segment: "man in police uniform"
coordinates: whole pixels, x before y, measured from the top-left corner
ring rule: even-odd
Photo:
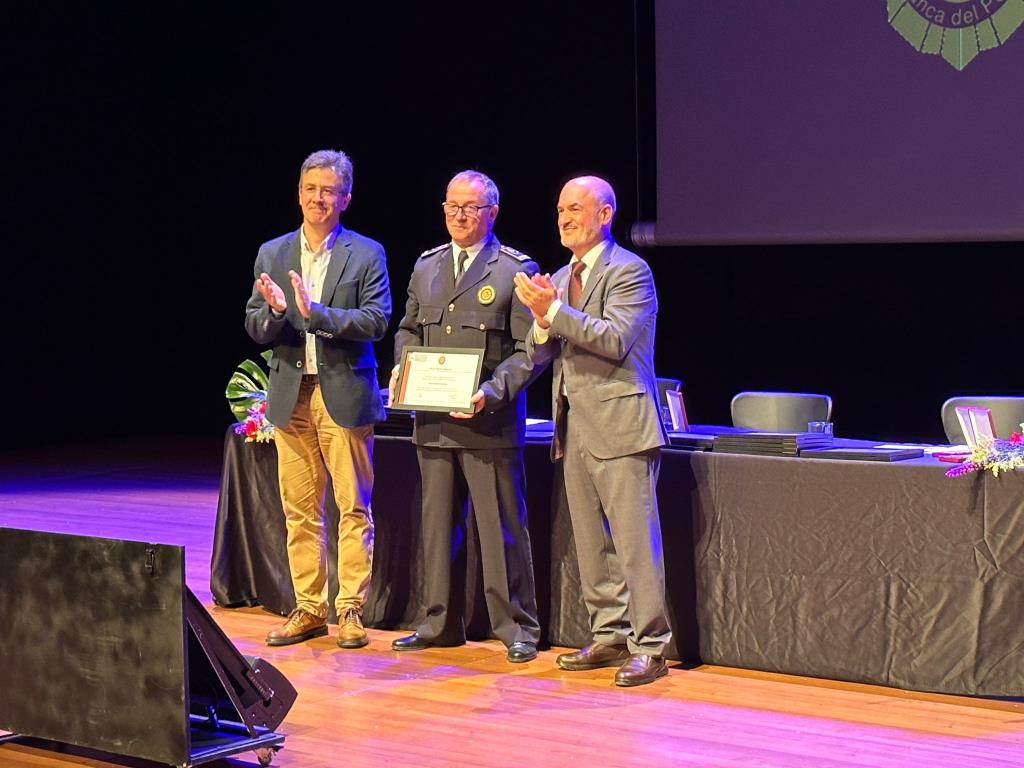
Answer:
[[[540,635],[524,494],[525,388],[534,375],[525,353],[525,341],[533,319],[514,294],[513,277],[517,272],[536,273],[539,267],[522,253],[500,244],[491,232],[498,213],[499,192],[493,181],[481,172],[462,171],[450,180],[443,208],[451,242],[424,252],[416,263],[409,285],[406,312],[396,335],[395,356],[399,363],[405,346],[428,346],[484,349],[480,387],[472,397],[473,414],[416,412],[413,441],[416,445],[422,480],[422,530],[425,572],[425,618],[412,635],[392,641],[393,650],[418,650],[434,645],[458,645],[465,641],[461,606],[450,606],[450,593],[453,529],[457,527],[464,538],[467,501],[471,501],[479,533],[485,595],[492,631],[506,645],[509,662],[525,662],[535,658]],[[392,402],[399,370],[396,364],[390,384]]]

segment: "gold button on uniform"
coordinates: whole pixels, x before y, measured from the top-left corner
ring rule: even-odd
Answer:
[[[479,325],[479,329],[483,332],[486,328],[484,323],[482,323]]]
[[[452,303],[448,305],[448,311],[453,311],[455,310],[455,306],[454,303]]]
[[[447,325],[445,329],[447,335],[452,333],[452,327],[451,325]]]

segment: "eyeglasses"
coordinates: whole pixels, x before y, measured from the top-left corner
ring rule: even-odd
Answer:
[[[470,204],[460,205],[448,202],[443,202],[442,207],[446,216],[450,218],[454,218],[461,212],[471,218],[478,218],[481,210],[492,207],[495,204],[488,204],[482,205]]]

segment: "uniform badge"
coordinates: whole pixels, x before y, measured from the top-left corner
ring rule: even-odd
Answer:
[[[909,43],[917,50],[923,53],[939,55],[957,70],[963,70],[979,53],[1000,46],[1015,32],[1024,17],[1020,5],[1004,0],[887,0],[887,13],[889,24]]]
[[[478,300],[481,305],[489,305],[495,300],[496,296],[494,288],[489,285],[485,285],[479,289],[477,296]]]

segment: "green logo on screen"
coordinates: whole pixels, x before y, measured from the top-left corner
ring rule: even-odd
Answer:
[[[962,70],[981,53],[998,47],[1008,39],[1024,21],[1024,0],[886,0],[888,20],[892,27],[919,52],[940,56],[957,70]]]

